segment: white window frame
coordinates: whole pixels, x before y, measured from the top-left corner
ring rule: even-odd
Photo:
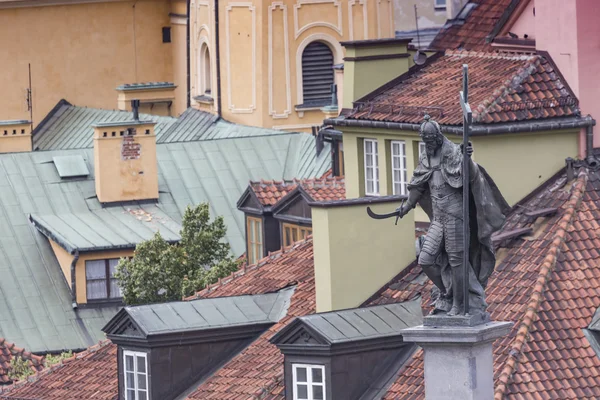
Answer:
[[[211,54],[210,49],[206,41],[202,41],[199,46],[198,52],[197,63],[197,96],[212,96],[212,70],[211,72],[212,67],[210,58]],[[207,93],[207,90],[210,90],[210,93]]]
[[[378,153],[378,143],[377,139],[373,139],[365,138],[363,141],[364,165],[364,175],[365,195],[376,196],[380,195],[379,168],[378,164],[379,160]],[[373,179],[372,181],[373,189],[371,192],[369,189],[369,181],[368,175],[369,169],[373,169]],[[369,154],[372,155],[373,165],[367,165],[367,157]],[[373,151],[372,153],[367,153],[367,143],[371,143]]]
[[[392,188],[394,195],[407,195],[407,174],[406,151],[406,141],[391,141],[390,145],[391,162]],[[395,171],[400,171],[400,179],[401,180],[397,181]],[[398,168],[395,167],[395,160],[398,159],[400,167]],[[399,150],[398,154],[395,154],[395,147]],[[399,189],[398,191],[396,185],[399,185]]]
[[[312,388],[315,386],[321,386],[323,389],[323,400],[327,400],[326,397],[326,388],[325,365],[298,364],[292,364],[292,374],[293,396],[293,400],[313,400],[313,393]],[[298,384],[307,385],[307,399],[298,399],[297,386]],[[297,376],[297,372],[298,368],[306,368],[307,372],[307,382],[298,382]],[[312,369],[317,369],[321,370],[323,381],[318,383],[312,382]]]
[[[426,146],[425,142],[421,141],[420,141],[418,145],[418,158],[416,159],[420,159],[421,154],[426,154]]]
[[[148,375],[148,369],[147,354],[143,352],[139,352],[127,350],[123,350],[123,366],[124,388],[124,394],[125,400],[139,400],[138,394],[145,391],[146,395],[146,399],[150,400],[150,392],[149,388]],[[134,373],[134,388],[129,388],[127,384],[127,361],[126,363],[127,356],[132,356],[134,361],[133,371],[128,371]],[[138,375],[145,375],[146,381],[146,389],[138,389]],[[145,373],[139,372],[138,371],[137,357],[143,357],[145,364]],[[133,389],[135,393],[135,398],[130,398],[127,391]]]

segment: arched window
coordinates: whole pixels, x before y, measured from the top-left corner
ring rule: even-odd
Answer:
[[[199,54],[198,67],[198,95],[211,95],[211,86],[212,82],[211,75],[211,71],[210,52],[206,43],[202,43]]]
[[[334,57],[330,48],[324,42],[316,41],[307,45],[302,54],[303,103],[304,105],[313,104],[316,106],[323,106],[331,103],[331,86],[334,82],[334,73],[333,69],[334,61]]]

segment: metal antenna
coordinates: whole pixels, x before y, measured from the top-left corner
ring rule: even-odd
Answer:
[[[418,24],[418,19],[417,6],[416,4],[414,5],[415,21],[417,34],[418,44],[417,48],[420,49],[420,36]]]

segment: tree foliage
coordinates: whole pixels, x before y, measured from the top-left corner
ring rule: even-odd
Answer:
[[[183,217],[180,243],[171,245],[158,233],[151,239],[137,245],[133,259],[120,259],[115,276],[119,281],[125,303],[131,305],[180,300],[184,296],[188,296],[236,270],[238,265],[231,255],[229,244],[223,241],[227,230],[221,216],[211,222],[207,202],[187,208]]]
[[[20,356],[16,356],[10,360],[10,368],[8,372],[8,378],[13,381],[16,381],[25,379],[29,376],[33,375],[35,372],[32,368],[28,360],[24,359]]]

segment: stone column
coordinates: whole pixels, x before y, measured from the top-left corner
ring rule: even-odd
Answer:
[[[425,400],[492,400],[494,396],[493,375],[493,363],[492,344],[494,340],[508,334],[513,324],[509,322],[488,322],[488,323],[472,326],[419,326],[403,330],[402,334],[405,342],[415,342],[424,349]]]

